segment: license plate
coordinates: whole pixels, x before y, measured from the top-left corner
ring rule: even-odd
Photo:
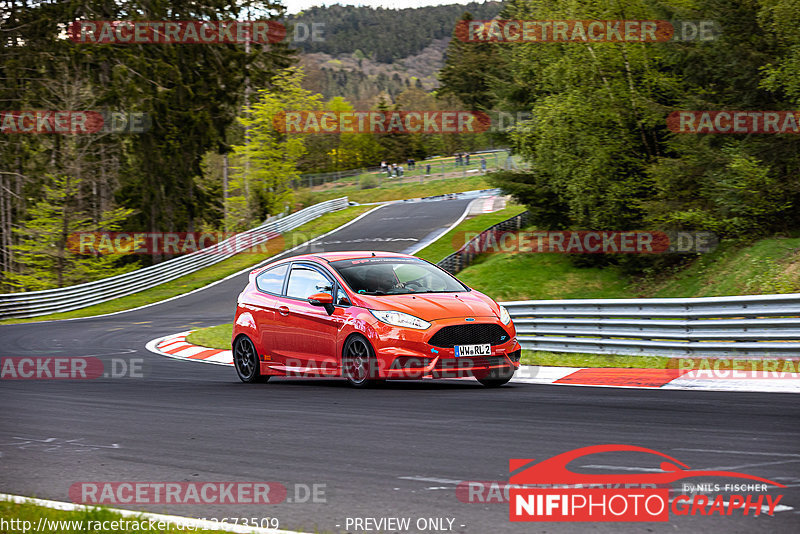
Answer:
[[[480,344],[478,345],[457,345],[454,347],[455,353],[455,357],[491,356],[491,344]]]

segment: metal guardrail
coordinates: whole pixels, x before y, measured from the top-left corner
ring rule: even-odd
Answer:
[[[165,261],[161,263],[119,275],[95,281],[62,288],[18,293],[0,294],[0,319],[23,318],[75,310],[133,294],[173,280],[224,260],[242,251],[271,239],[280,233],[294,229],[326,213],[342,209],[348,206],[347,196],[323,202],[278,219],[269,221],[259,226],[196,252]]]
[[[455,274],[471,264],[474,259],[479,255],[478,251],[486,249],[483,245],[488,237],[498,232],[510,230],[518,230],[525,226],[529,219],[529,212],[525,211],[490,227],[466,243],[457,251],[438,262],[437,265],[452,274]]]
[[[542,300],[501,303],[509,310],[517,330],[517,336],[523,348],[533,350],[606,354],[741,358],[748,357],[800,357],[800,294],[697,298],[566,300]]]
[[[569,300],[545,300],[504,302],[516,326],[518,339],[524,349],[543,351],[633,355],[651,355],[675,357],[800,357],[800,294],[697,298]],[[518,230],[527,224],[530,213],[524,212],[486,229],[454,253],[436,264],[454,275],[472,263],[489,239],[501,231]]]

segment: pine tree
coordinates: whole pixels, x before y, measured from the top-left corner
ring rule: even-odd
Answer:
[[[16,262],[22,267],[21,272],[4,272],[8,285],[34,290],[62,287],[126,272],[139,266],[135,263],[129,263],[121,267],[117,266],[120,254],[77,254],[70,245],[76,234],[81,232],[110,231],[119,230],[119,223],[129,216],[132,210],[117,208],[103,213],[99,225],[92,222],[92,214],[80,209],[78,199],[82,180],[66,175],[48,175],[48,182],[42,187],[42,197],[28,208],[28,218],[14,229],[18,242],[13,248]]]

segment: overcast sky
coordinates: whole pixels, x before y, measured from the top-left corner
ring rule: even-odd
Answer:
[[[285,0],[282,2],[287,8],[288,13],[295,13],[314,6],[340,4],[401,9],[434,5],[463,4],[469,3],[470,0]]]

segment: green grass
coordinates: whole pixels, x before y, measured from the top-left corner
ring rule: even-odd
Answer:
[[[330,231],[373,208],[372,206],[354,206],[336,212],[328,213],[293,230],[282,234],[282,240],[273,240],[266,253],[241,253],[216,264],[177,279],[135,294],[77,310],[25,319],[13,319],[4,321],[0,324],[6,324],[86,317],[121,311],[156,302],[192,291],[259,263],[272,255],[291,248],[301,243]]]
[[[205,347],[218,349],[231,350],[231,343],[233,324],[228,323],[220,325],[199,329],[191,333],[187,338],[187,342],[193,344]]]
[[[605,298],[630,298],[638,296],[630,291],[629,282],[616,267],[577,268],[570,262],[568,257],[562,254],[505,254],[499,253],[481,256],[477,262],[458,273],[458,278],[471,287],[502,301],[548,299]]]
[[[53,509],[29,503],[19,504],[6,501],[0,501],[0,515],[12,528],[2,530],[3,533],[13,533],[26,534],[30,532],[35,532],[40,518],[52,521],[81,521],[83,525],[69,524],[60,524],[58,528],[51,524],[47,532],[57,532],[61,534],[83,534],[87,532],[95,532],[105,534],[163,533],[167,534],[190,533],[221,533],[226,531],[214,530],[185,530],[177,528],[175,524],[161,525],[168,527],[163,529],[149,529],[149,519],[143,516],[136,516],[126,517],[104,508],[93,508],[77,511],[65,511]],[[123,521],[142,523],[146,524],[143,529],[132,529],[110,528],[89,530],[85,527],[97,525],[88,522]],[[11,523],[11,520],[30,521],[28,530],[23,529],[24,523],[16,522]],[[158,528],[160,522],[156,521],[153,527]],[[115,526],[134,526],[129,523],[125,525],[118,524]],[[104,525],[111,528],[111,522]]]
[[[577,267],[564,254],[489,254],[479,257],[475,263],[458,273],[458,277],[470,286],[499,300],[524,300],[547,299],[672,297],[678,298],[800,292],[800,238],[770,237],[747,243],[724,243],[713,252],[701,255],[656,276],[642,277],[630,277],[614,266],[600,267]],[[452,236],[429,245],[426,250],[452,250]]]
[[[664,273],[656,281],[646,280],[639,283],[650,297],[696,297],[800,292],[800,238],[788,238],[774,237],[757,240],[751,243],[724,243],[712,253],[702,255],[682,270],[671,273]]]
[[[523,206],[513,204],[497,212],[479,215],[465,220],[452,230],[433,243],[420,251],[415,255],[435,263],[461,248],[465,244],[464,233],[479,233],[492,226],[526,210]]]
[[[358,185],[343,185],[320,191],[311,191],[307,188],[298,190],[297,197],[305,205],[309,206],[327,200],[344,196],[348,196],[349,200],[361,203],[394,200],[432,196],[473,190],[488,189],[494,187],[486,180],[484,175],[474,175],[470,176],[429,180],[422,183],[417,181],[405,183],[394,183],[383,179],[381,187],[368,189],[360,189]]]

